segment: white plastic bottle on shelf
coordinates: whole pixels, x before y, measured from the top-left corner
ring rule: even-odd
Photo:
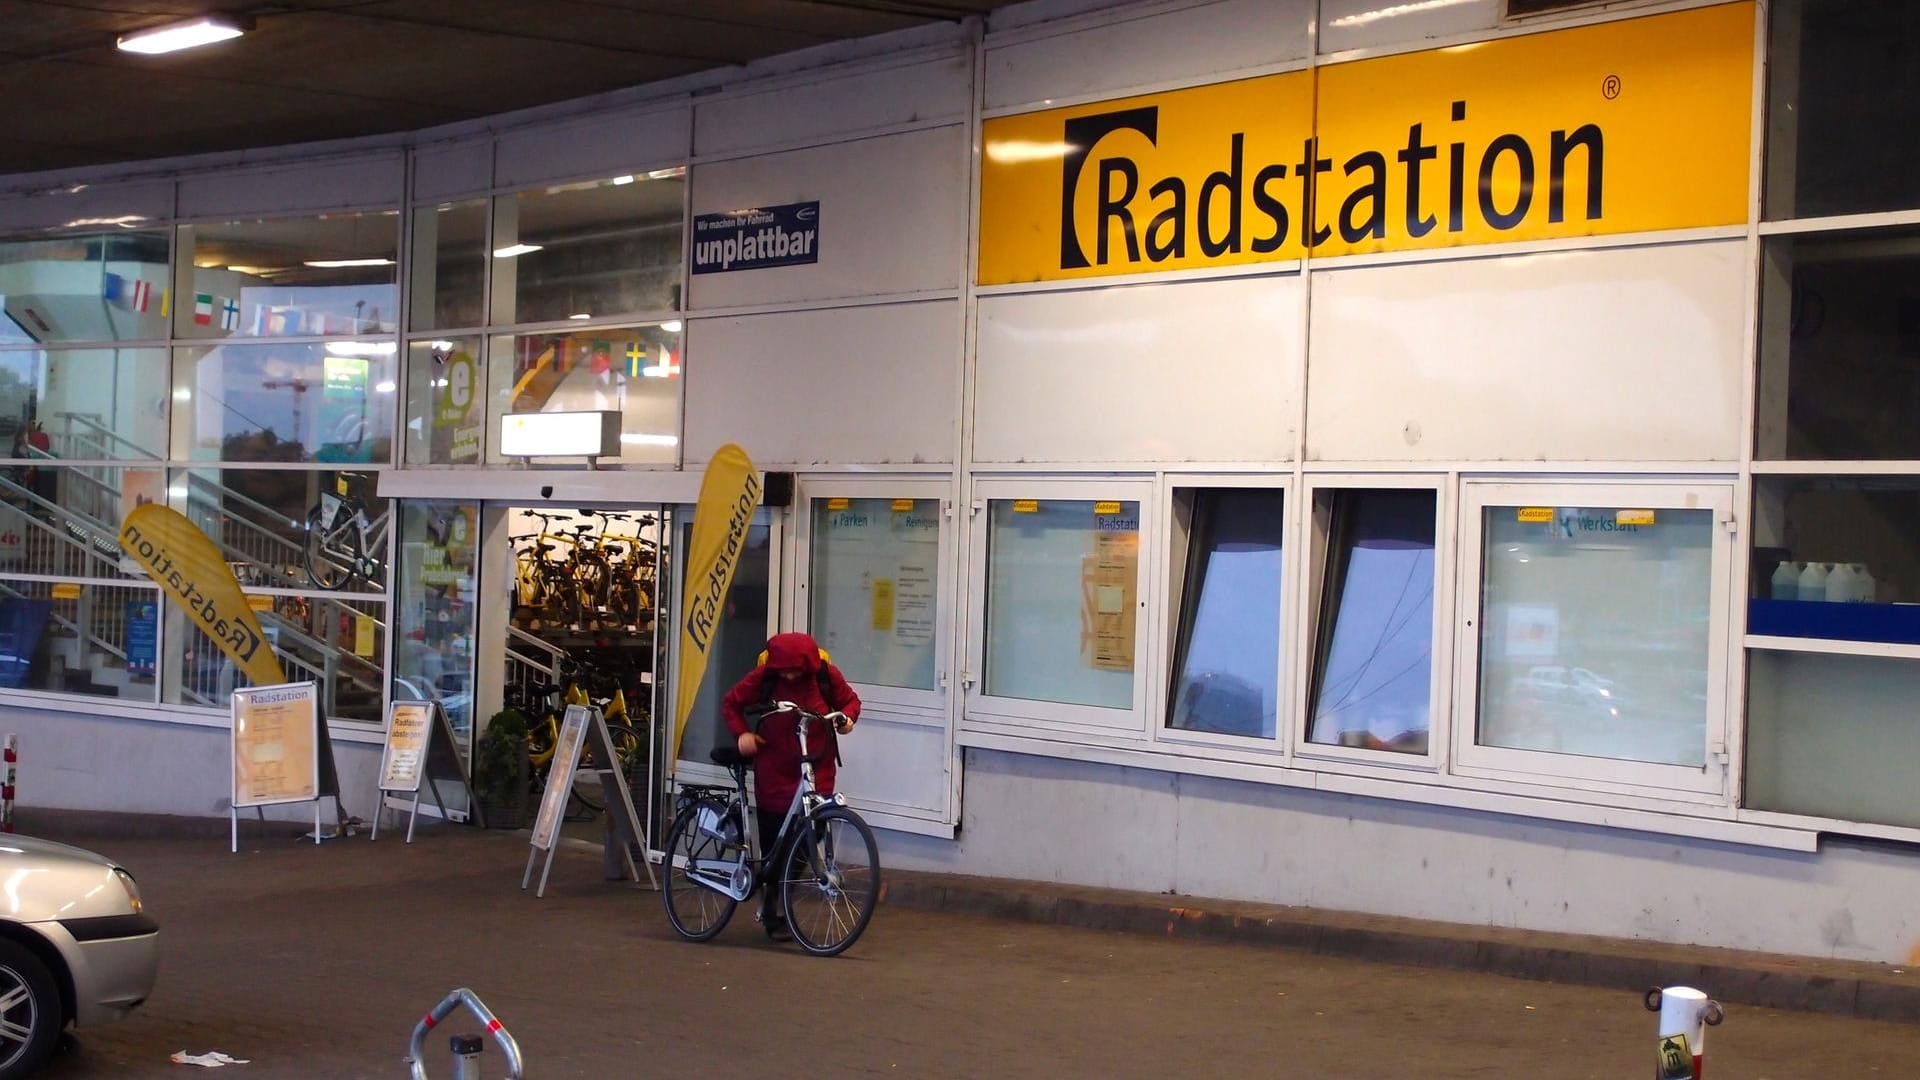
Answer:
[[[1826,583],[1830,572],[1826,564],[1811,561],[1806,564],[1798,580],[1798,599],[1802,601],[1824,601]]]
[[[1798,584],[1801,568],[1800,564],[1790,561],[1782,561],[1771,577],[1770,598],[1776,600],[1798,600]]]
[[[1835,563],[1825,582],[1824,589],[1824,598],[1826,602],[1845,603],[1855,602],[1857,598],[1857,578],[1852,564],[1842,563]]]
[[[1877,583],[1870,573],[1866,565],[1862,563],[1851,564],[1855,578],[1854,602],[1875,603],[1877,596]]]

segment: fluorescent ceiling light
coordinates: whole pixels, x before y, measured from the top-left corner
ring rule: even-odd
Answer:
[[[150,219],[142,215],[125,215],[114,217],[90,217],[74,219],[64,224],[65,228],[106,226],[114,226],[124,228],[131,228]]]
[[[632,175],[625,175],[612,178],[611,183],[616,186],[622,186],[629,185],[635,182],[636,177]]]
[[[569,320],[587,320],[592,318],[591,313],[575,313],[568,316]]]
[[[1412,0],[1408,2],[1388,5],[1375,10],[1343,16],[1332,20],[1329,25],[1335,28],[1347,28],[1363,26],[1382,20],[1456,6],[1473,0]]]
[[[680,333],[683,329],[683,322],[680,320],[670,320],[660,324],[660,329],[666,333]]]
[[[265,267],[246,265],[230,265],[225,268],[230,272],[251,276],[267,276],[284,272],[286,268]]]
[[[493,256],[501,259],[512,258],[542,250],[542,245],[520,244],[515,244],[510,246],[494,249]]]
[[[647,173],[647,178],[651,180],[657,180],[680,177],[684,175],[685,171],[683,167],[652,170]]]
[[[364,258],[360,259],[312,260],[304,262],[305,266],[315,268],[343,268],[388,266],[395,265],[394,260],[385,258]]]
[[[392,393],[397,389],[397,384],[391,380],[385,380],[376,384],[374,388],[377,393]]]
[[[1003,140],[988,143],[985,150],[987,157],[994,162],[1008,164],[1063,159],[1076,149],[1075,144],[1062,141],[1045,142],[1026,140]]]
[[[146,54],[163,54],[202,46],[239,37],[246,31],[238,20],[222,17],[205,16],[198,18],[165,25],[119,37],[116,44],[120,50]]]

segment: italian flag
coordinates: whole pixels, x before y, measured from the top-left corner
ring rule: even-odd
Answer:
[[[212,325],[214,313],[214,297],[210,294],[196,294],[193,320],[196,325]]]

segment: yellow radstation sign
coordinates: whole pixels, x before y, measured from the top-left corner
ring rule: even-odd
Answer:
[[[982,167],[979,282],[986,285],[1222,266],[1332,256],[1737,224],[1747,220],[1755,15],[1753,3],[1737,3],[1351,62],[1209,86],[993,119],[986,123]]]

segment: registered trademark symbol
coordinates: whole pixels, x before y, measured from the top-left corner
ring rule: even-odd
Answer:
[[[1608,75],[1603,81],[1602,90],[1603,96],[1609,100],[1615,99],[1620,95],[1622,88],[1621,79],[1616,75]]]

